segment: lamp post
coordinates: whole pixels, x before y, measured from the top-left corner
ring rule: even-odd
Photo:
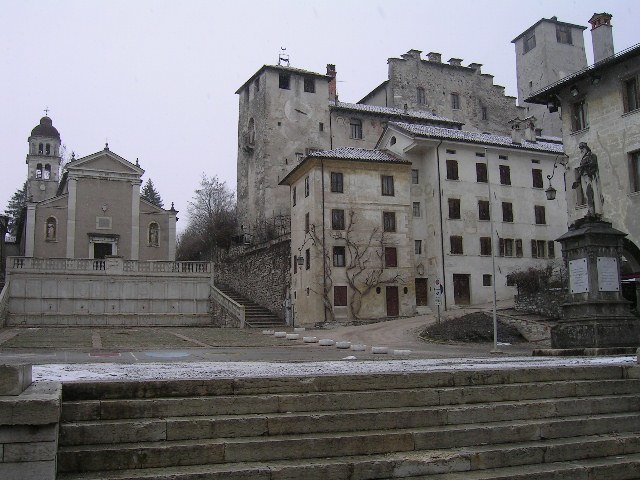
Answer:
[[[551,184],[551,179],[554,177],[557,166],[560,165],[566,169],[568,157],[565,156],[564,160],[559,160],[560,155],[558,155],[554,162],[552,173],[549,175],[547,175],[548,182],[549,184],[547,189],[545,189],[545,193],[548,200],[555,200],[556,196],[556,190]]]

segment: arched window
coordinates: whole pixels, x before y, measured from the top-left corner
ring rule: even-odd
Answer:
[[[46,164],[44,170],[44,178],[45,180],[50,179],[51,175],[51,166],[50,164]]]
[[[36,167],[35,176],[36,179],[41,179],[43,175],[42,164],[40,163],[38,163]]]
[[[46,221],[45,232],[46,240],[49,241],[56,241],[57,233],[57,222],[55,218],[53,217],[49,217]]]
[[[149,246],[153,246],[155,247],[159,246],[159,227],[157,223],[153,222],[149,224],[148,235],[148,242]]]
[[[46,146],[46,155],[50,155],[51,151],[51,147],[49,143],[47,143]]]
[[[248,142],[251,146],[255,143],[255,123],[253,118],[249,118],[248,129]]]
[[[40,143],[38,148],[38,152],[39,154],[43,154],[44,152],[44,147],[43,143]]]

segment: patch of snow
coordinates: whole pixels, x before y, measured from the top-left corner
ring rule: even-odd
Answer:
[[[400,373],[457,370],[508,369],[523,368],[614,365],[631,366],[636,363],[636,356],[615,356],[613,357],[518,357],[463,359],[391,360],[351,362],[336,361],[292,363],[270,362],[195,362],[149,363],[127,364],[121,363],[65,364],[51,364],[33,365],[32,370],[33,381],[58,381],[121,380],[201,379],[252,377],[276,377],[379,373]]]

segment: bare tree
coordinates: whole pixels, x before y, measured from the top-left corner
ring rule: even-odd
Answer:
[[[362,299],[374,289],[382,285],[406,282],[403,275],[398,273],[389,273],[384,267],[384,247],[390,244],[383,231],[376,226],[363,237],[355,231],[356,219],[356,213],[351,210],[347,227],[344,232],[332,232],[331,235],[334,240],[340,239],[344,242],[346,258],[346,280],[352,293],[349,308],[352,317],[358,320],[362,304]],[[331,296],[334,280],[332,274],[332,260],[331,253],[328,248],[324,248],[324,243],[316,225],[312,224],[299,251],[301,253],[305,246],[311,243],[323,259],[324,276],[320,291],[311,289],[315,293],[321,295],[325,309],[329,314],[332,320],[335,320]]]

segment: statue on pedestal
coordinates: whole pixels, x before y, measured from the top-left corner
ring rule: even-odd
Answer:
[[[599,172],[597,159],[597,155],[592,152],[586,142],[579,142],[579,148],[582,155],[580,164],[576,170],[580,176],[580,180],[573,183],[572,188],[575,189],[581,186],[587,201],[588,210],[587,217],[599,217],[602,213],[602,205],[604,200],[599,189]]]

